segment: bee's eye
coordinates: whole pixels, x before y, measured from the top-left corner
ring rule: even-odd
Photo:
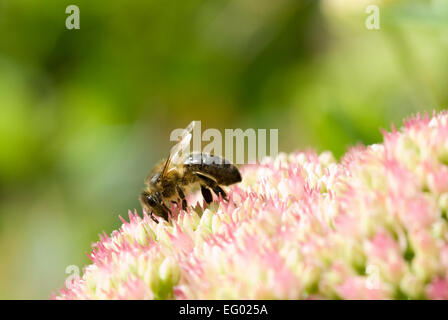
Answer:
[[[147,196],[147,200],[148,204],[152,207],[156,206],[156,202],[152,195],[148,195],[150,196]]]

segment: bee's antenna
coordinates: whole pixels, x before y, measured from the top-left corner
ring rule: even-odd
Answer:
[[[159,176],[159,180],[164,179],[165,176],[168,168],[171,161],[171,155],[170,153],[166,161],[162,171],[160,175]]]

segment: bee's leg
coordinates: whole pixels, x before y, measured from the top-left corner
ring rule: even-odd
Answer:
[[[205,184],[208,187],[212,189],[214,193],[218,196],[221,195],[224,200],[228,200],[225,191],[219,186],[215,180],[207,176],[202,174],[199,172],[195,172],[195,175],[201,179]]]
[[[169,217],[170,211],[165,205],[166,204],[161,203],[160,205],[162,217],[164,219],[165,219],[167,222]]]
[[[151,211],[150,216],[150,217],[154,222],[158,223],[158,220],[155,218],[153,213]]]
[[[207,204],[211,203],[213,199],[212,196],[210,189],[209,189],[203,185],[201,185],[201,191],[202,195],[205,200]]]
[[[185,195],[183,191],[179,186],[180,185],[176,185],[176,189],[178,194],[182,201],[182,208],[185,212],[187,209],[187,203],[185,197]]]
[[[217,196],[221,195],[224,200],[228,201],[227,195],[225,191],[218,185],[217,185],[212,189]]]

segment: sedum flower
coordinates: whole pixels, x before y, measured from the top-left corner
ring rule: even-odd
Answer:
[[[400,131],[384,132],[383,144],[354,147],[338,163],[330,153],[298,152],[265,159],[259,164],[242,167],[243,181],[228,191],[229,202],[218,200],[207,207],[198,195],[192,195],[188,202],[198,204],[185,212],[173,207],[173,220],[156,223],[145,213],[129,212],[129,220],[109,236],[102,234],[89,255],[93,263],[85,267],[82,276],[53,296],[57,299],[422,299],[448,299],[448,113],[444,112],[432,117],[418,115],[408,119]]]

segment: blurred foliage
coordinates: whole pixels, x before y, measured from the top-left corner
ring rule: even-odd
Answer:
[[[399,125],[403,117],[413,112],[446,108],[448,100],[448,2],[444,0],[423,1],[297,0],[204,0],[174,1],[136,0],[128,1],[0,0],[0,298],[48,298],[54,289],[63,286],[66,266],[74,264],[81,267],[88,263],[87,253],[101,231],[110,232],[121,225],[118,215],[126,215],[128,209],[139,208],[137,197],[147,172],[155,162],[167,154],[170,146],[169,133],[175,128],[184,127],[192,120],[202,120],[204,128],[279,128],[279,151],[309,148],[331,150],[338,156],[357,143],[374,143],[381,140],[379,128],[389,128],[391,122]],[[72,3],[78,5],[81,13],[81,30],[65,29],[65,8]],[[381,30],[367,30],[365,7],[374,2],[380,7]]]

